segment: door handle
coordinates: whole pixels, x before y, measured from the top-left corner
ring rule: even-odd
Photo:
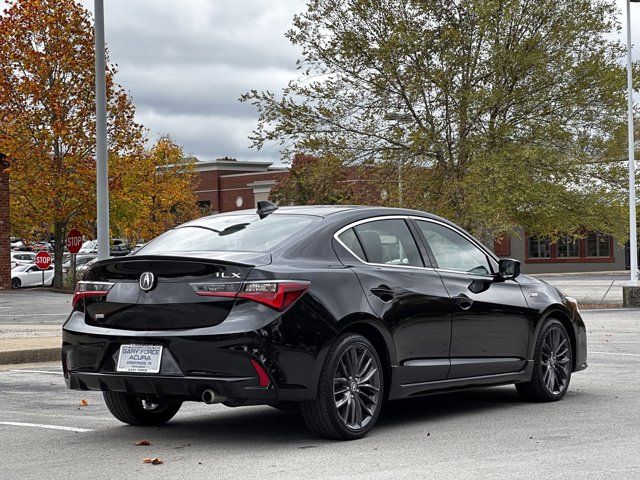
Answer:
[[[472,305],[473,305],[474,301],[462,293],[461,295],[452,298],[457,306],[462,310],[466,311],[470,309],[471,309]]]
[[[382,301],[387,302],[391,301],[395,295],[391,288],[385,285],[381,285],[370,289],[371,293],[380,298]]]

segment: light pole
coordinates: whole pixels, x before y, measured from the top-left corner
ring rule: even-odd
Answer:
[[[109,257],[109,203],[108,180],[107,129],[106,104],[106,69],[104,27],[104,9],[103,0],[94,0],[95,28],[95,82],[96,104],[96,143],[97,217],[97,258],[101,260]]]
[[[409,114],[397,113],[388,113],[384,118],[388,120],[396,121],[402,123],[410,123],[413,121],[413,117]],[[402,177],[402,164],[401,161],[398,165],[398,184],[399,202],[399,206],[403,208],[403,200]]]
[[[638,257],[636,207],[636,185],[635,181],[634,136],[633,107],[632,61],[631,24],[630,16],[631,12],[630,6],[631,2],[640,3],[640,0],[628,0],[626,4],[627,62],[628,104],[628,153],[629,189],[629,210],[630,232],[630,284],[633,286],[639,286]]]

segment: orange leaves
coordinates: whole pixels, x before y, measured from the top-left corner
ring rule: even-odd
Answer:
[[[54,223],[65,225],[73,224],[91,231],[95,222],[95,160],[94,48],[91,14],[75,0],[22,0],[9,3],[5,14],[0,17],[0,96],[0,151],[9,153],[12,160],[11,182],[12,226],[14,233],[26,236],[52,233]],[[114,67],[107,66],[108,123],[110,155],[123,155],[142,151],[142,129],[134,121],[134,108],[127,94],[113,79]]]
[[[81,399],[80,404],[80,406],[85,407],[89,405],[88,401],[85,399]]]
[[[163,464],[163,461],[159,458],[144,458],[142,462],[142,463],[146,464],[150,464],[155,465]]]

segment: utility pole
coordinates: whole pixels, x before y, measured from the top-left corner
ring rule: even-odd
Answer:
[[[106,69],[104,23],[104,0],[94,0],[95,28],[95,82],[96,104],[96,156],[97,202],[97,247],[98,259],[101,260],[109,257],[109,207],[108,174],[107,129],[106,104]]]
[[[632,59],[631,26],[631,2],[639,3],[640,0],[628,0],[626,3],[627,64],[628,102],[628,164],[629,186],[629,211],[630,233],[630,281],[628,287],[623,287],[623,304],[626,306],[640,306],[640,287],[638,267],[637,220],[636,215],[636,189],[634,152],[635,146],[634,137],[633,106]]]

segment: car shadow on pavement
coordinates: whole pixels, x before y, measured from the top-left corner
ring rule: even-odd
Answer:
[[[289,445],[304,448],[299,445],[320,444],[325,442],[308,432],[300,414],[277,411],[269,407],[236,408],[232,409],[211,407],[210,414],[184,415],[178,414],[173,420],[161,428],[121,426],[99,430],[87,434],[103,440],[107,437],[118,439],[129,438],[133,441],[142,438],[148,438],[167,445],[242,445],[243,449],[259,448],[268,449]],[[530,403],[522,402],[513,386],[470,390],[390,402],[383,407],[378,423],[370,435],[405,428],[412,425],[419,427],[432,422],[440,422],[475,414],[488,413],[492,410],[499,409],[526,408]]]

